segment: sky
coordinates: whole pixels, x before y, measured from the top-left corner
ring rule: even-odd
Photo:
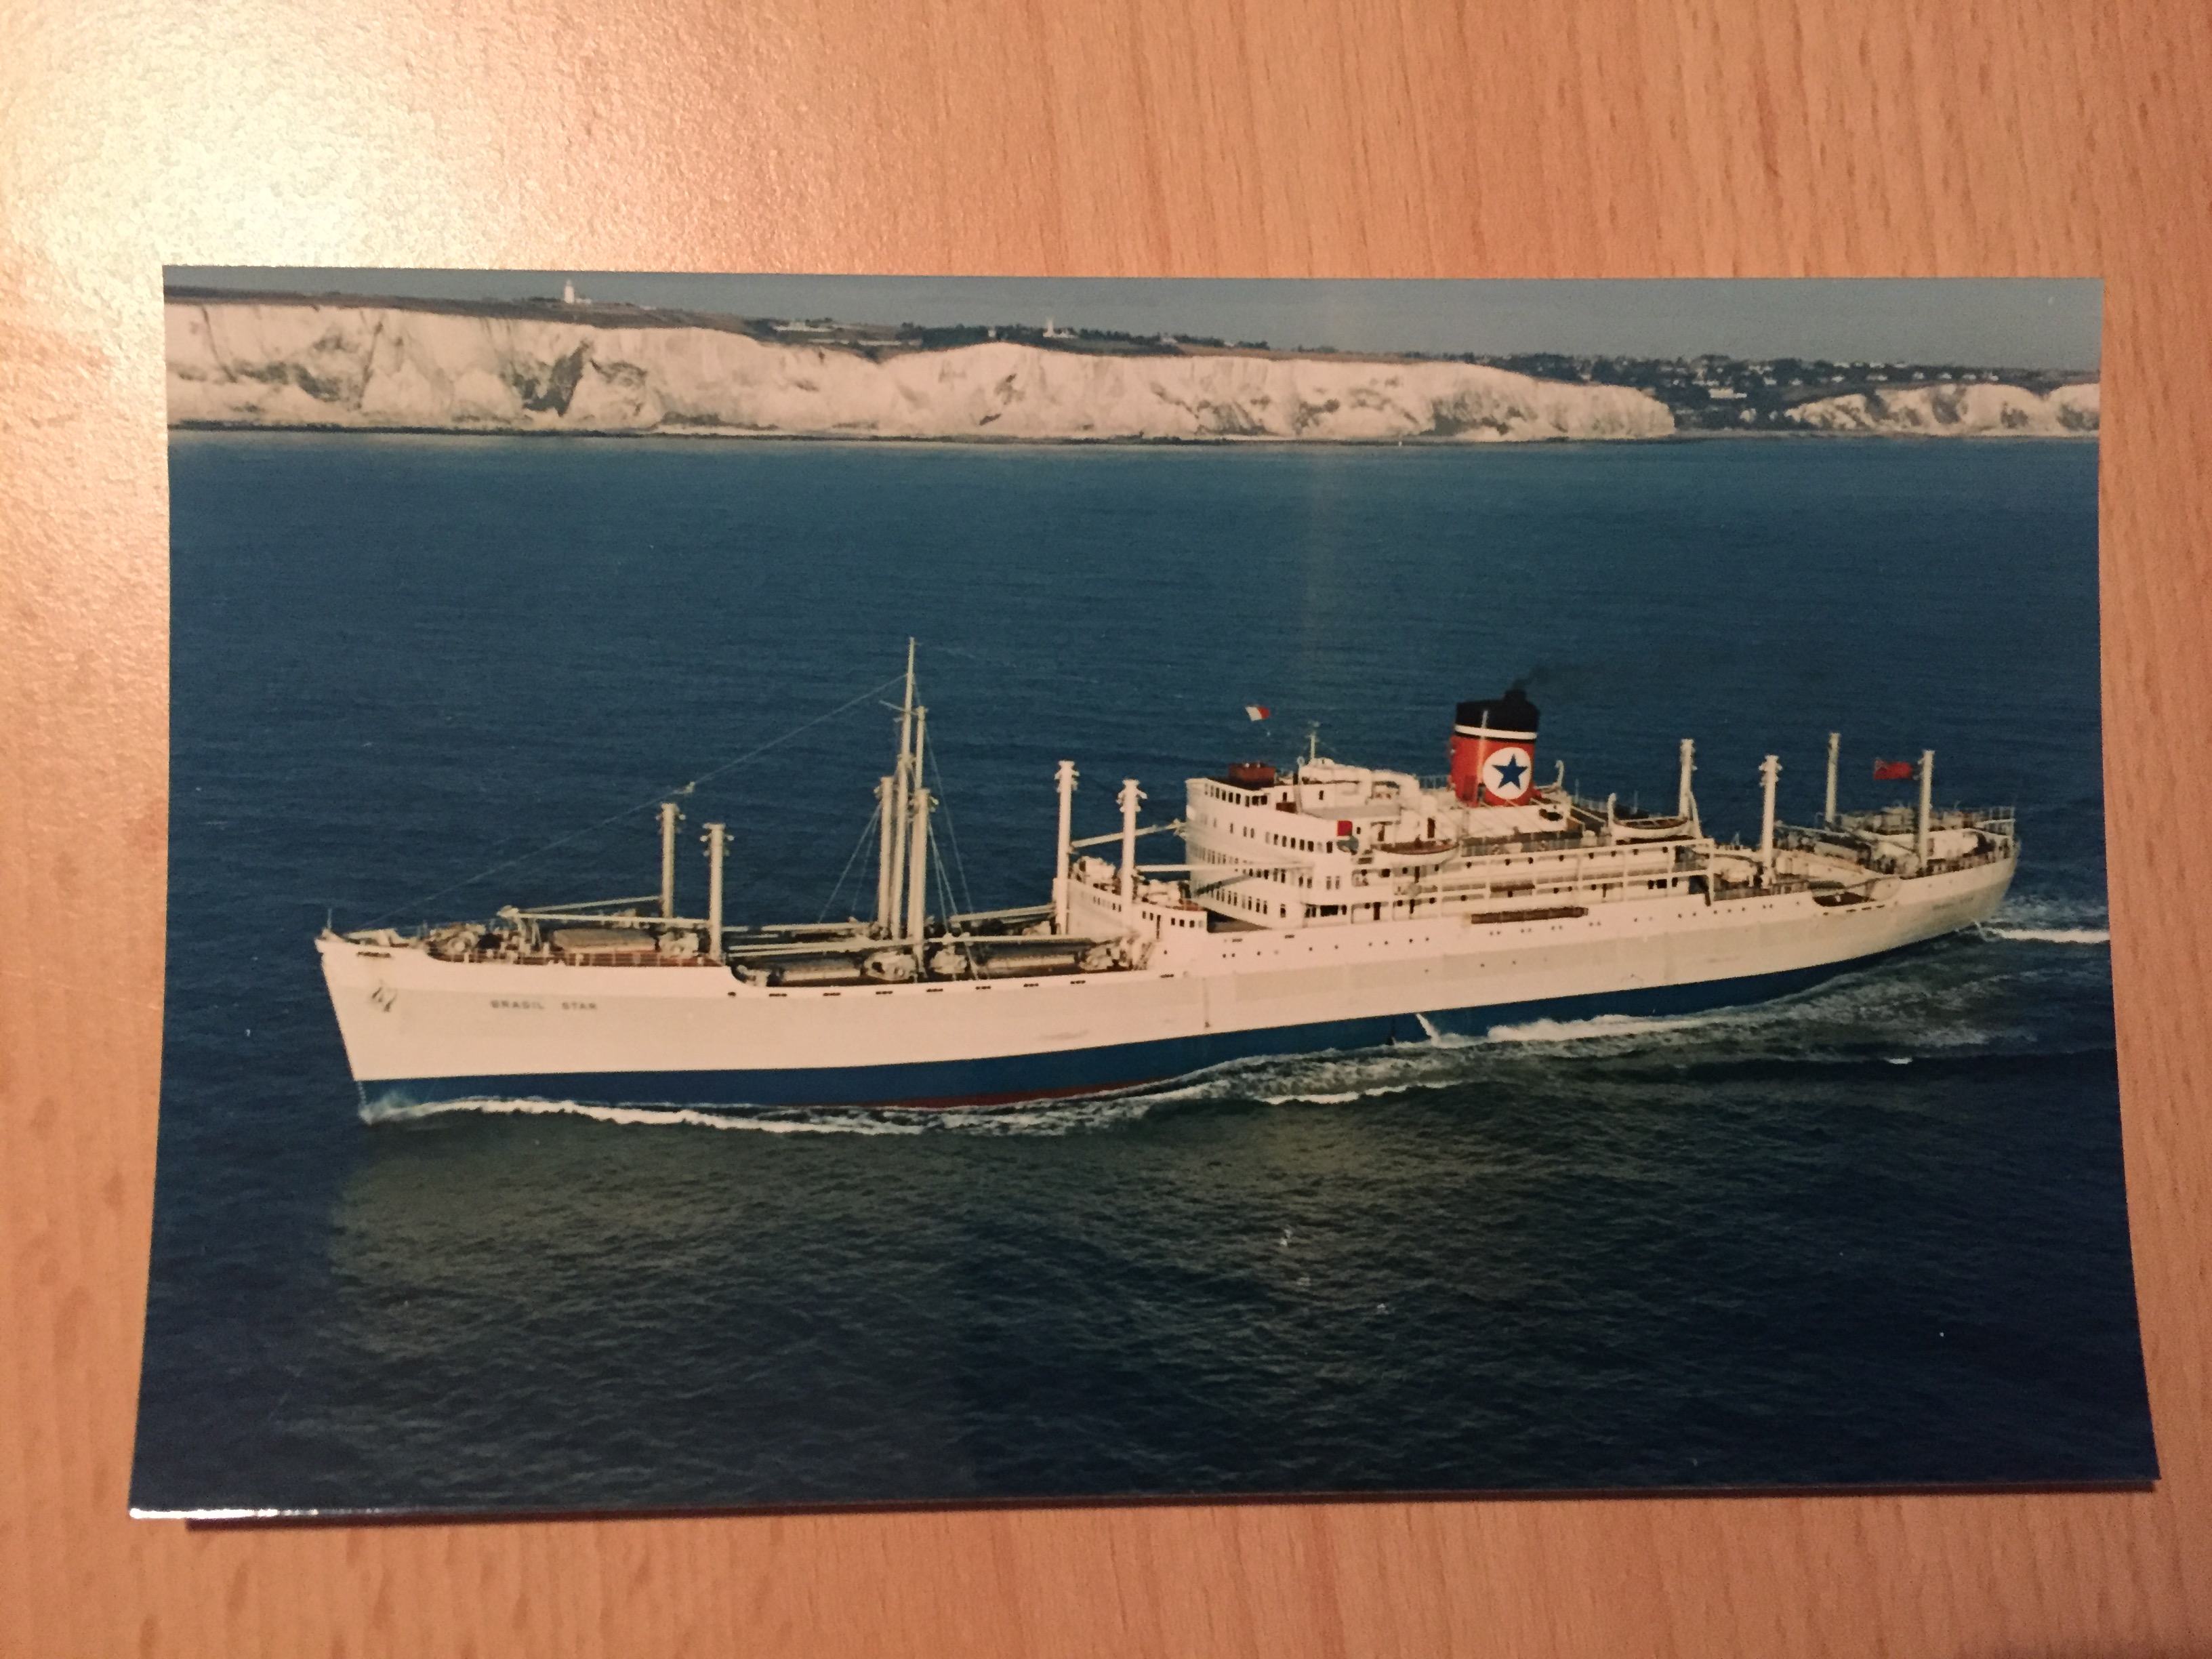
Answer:
[[[1502,356],[1540,350],[1587,356],[1778,357],[2085,371],[2098,368],[2102,283],[2094,279],[1335,280],[963,277],[169,267],[171,285],[433,299],[558,297],[566,280],[589,299],[777,319],[833,318],[845,323],[1057,325],[1343,350]]]

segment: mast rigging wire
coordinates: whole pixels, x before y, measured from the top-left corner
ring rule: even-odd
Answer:
[[[941,908],[940,915],[945,920],[948,933],[950,930],[950,920],[957,912],[955,896],[945,872],[945,861],[939,850],[938,839],[933,824],[929,833],[933,866],[929,873],[934,878]]]
[[[703,783],[749,762],[813,728],[879,695],[884,690],[903,682],[903,674],[872,686],[844,702],[726,762],[702,773],[678,790],[659,790],[594,822],[423,896],[401,902],[364,925],[376,927],[406,909],[428,907],[439,900],[603,829],[645,807],[656,805],[672,794],[689,796]]]
[[[876,814],[871,813],[864,823],[861,832],[845,867],[830,894],[817,919],[817,923],[824,921],[866,847],[875,838],[878,826]]]
[[[927,763],[934,772],[938,786],[937,804],[943,818],[951,853],[951,861],[958,878],[960,894],[966,912],[974,913],[975,908],[957,841],[957,830],[949,811],[949,791],[939,762],[936,750],[933,748],[926,757]],[[952,895],[947,889],[948,915],[952,913],[950,903]]]

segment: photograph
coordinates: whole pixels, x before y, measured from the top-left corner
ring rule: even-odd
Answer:
[[[2100,283],[2076,279],[1432,281],[954,277],[172,267],[164,274],[171,574],[168,902],[156,1199],[131,1506],[141,1516],[436,1516],[1066,1502],[2144,1486],[2159,1475],[2130,1259],[2106,872],[2099,641]]]

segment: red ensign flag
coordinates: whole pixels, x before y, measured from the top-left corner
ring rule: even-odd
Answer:
[[[1874,763],[1873,777],[1876,781],[1906,780],[1915,775],[1916,768],[1912,762],[1889,762],[1877,758]]]

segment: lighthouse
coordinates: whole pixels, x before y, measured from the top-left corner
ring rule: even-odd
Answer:
[[[1529,799],[1534,789],[1535,744],[1540,713],[1516,685],[1500,697],[1481,702],[1462,702],[1457,705],[1451,742],[1451,785],[1455,797],[1469,805],[1519,805]]]

